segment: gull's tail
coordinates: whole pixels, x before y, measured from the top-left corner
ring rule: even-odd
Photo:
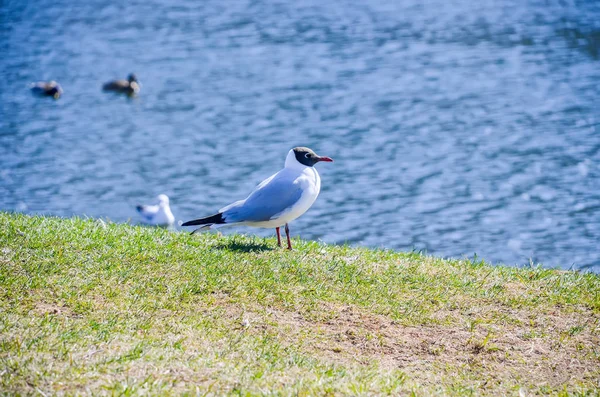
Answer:
[[[222,213],[218,213],[207,217],[189,221],[185,222],[180,226],[194,226],[203,225],[190,233],[193,234],[199,230],[209,228],[214,225],[221,225],[226,223],[225,219],[223,218]]]

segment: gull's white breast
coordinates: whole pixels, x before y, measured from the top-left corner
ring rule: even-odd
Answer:
[[[280,213],[273,216],[269,221],[259,222],[247,222],[248,225],[257,227],[270,228],[280,227],[294,220],[302,215],[312,206],[319,194],[321,182],[320,177],[317,171],[314,167],[306,167],[300,172],[299,172],[295,182],[299,184],[302,190],[302,194],[297,202],[293,205]]]

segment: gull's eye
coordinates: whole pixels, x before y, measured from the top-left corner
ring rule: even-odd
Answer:
[[[311,155],[309,152],[306,152],[304,157],[308,159],[312,156]]]

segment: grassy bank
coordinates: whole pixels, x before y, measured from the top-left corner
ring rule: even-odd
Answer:
[[[417,254],[332,246],[297,240],[294,251],[275,249],[275,240],[237,236],[194,235],[92,220],[46,218],[0,213],[0,394],[181,394],[298,394],[307,395],[380,394],[413,392],[418,395],[443,394],[598,394],[600,371],[600,276],[539,268],[492,267],[482,262],[447,260]]]

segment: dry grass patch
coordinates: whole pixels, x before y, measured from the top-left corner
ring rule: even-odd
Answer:
[[[246,326],[249,332],[267,332],[279,335],[286,344],[301,344],[303,351],[331,362],[344,365],[376,365],[383,369],[401,369],[415,385],[432,390],[465,370],[488,375],[484,389],[499,392],[507,387],[517,389],[522,387],[530,391],[542,391],[547,387],[554,390],[586,383],[593,384],[600,379],[600,334],[597,315],[584,308],[577,312],[562,313],[558,308],[553,314],[535,315],[525,310],[507,309],[498,317],[498,307],[480,308],[470,315],[464,316],[463,327],[435,326],[405,326],[385,316],[375,315],[355,306],[325,304],[322,311],[331,315],[328,321],[316,321],[297,312],[287,312],[270,308],[254,311],[236,306],[229,307],[225,312],[234,319],[240,320],[240,328]],[[483,313],[500,321],[490,320],[484,323],[470,318],[481,318]]]

